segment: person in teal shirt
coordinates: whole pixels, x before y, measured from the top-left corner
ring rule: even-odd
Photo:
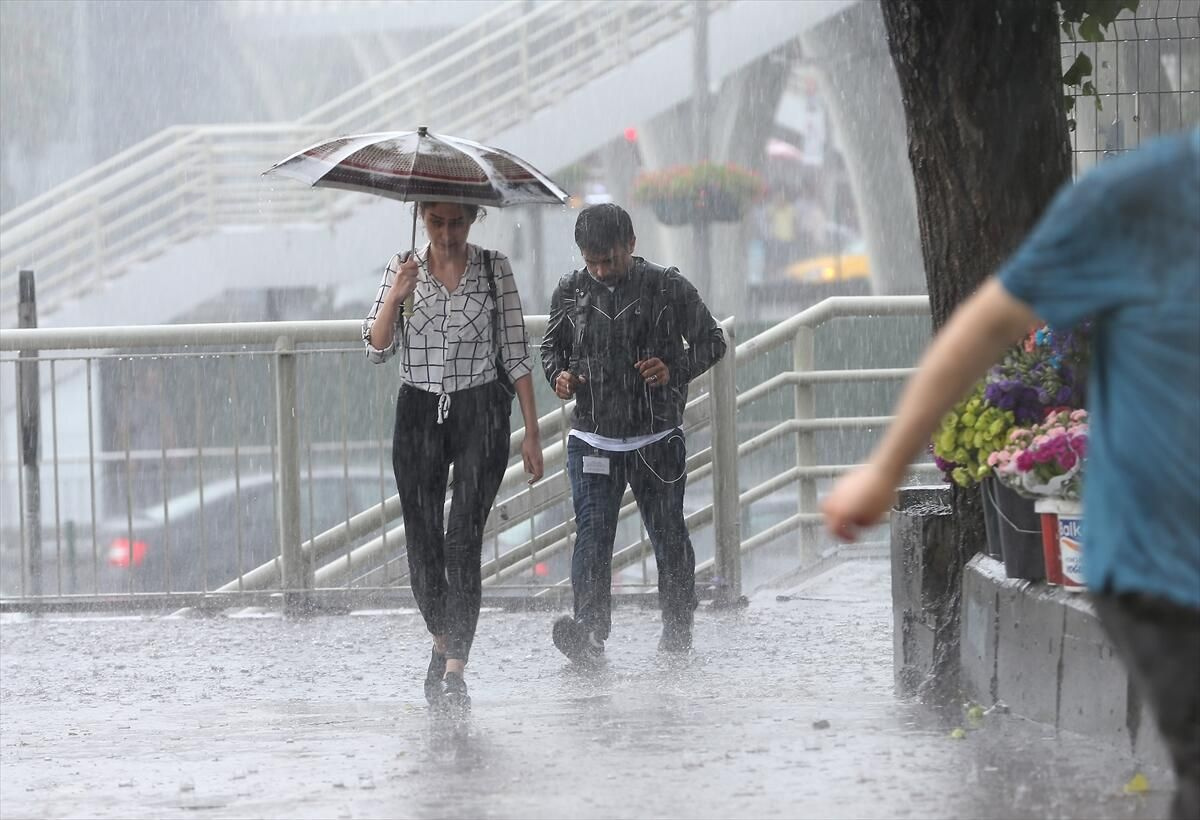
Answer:
[[[1153,140],[1137,150],[1102,164],[1059,193],[1029,236],[1002,268],[958,308],[931,345],[897,405],[896,418],[866,465],[840,480],[822,505],[829,529],[840,538],[853,539],[858,529],[876,523],[891,505],[895,487],[944,414],[1038,319],[1065,331],[1090,318],[1093,347],[1088,385],[1089,449],[1084,488],[1084,572],[1099,617],[1153,711],[1175,767],[1177,785],[1172,818],[1200,818],[1200,128]]]

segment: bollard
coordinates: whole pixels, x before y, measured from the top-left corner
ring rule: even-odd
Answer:
[[[297,411],[296,357],[292,340],[286,336],[277,339],[275,365],[277,448],[279,483],[276,512],[280,542],[279,547],[282,564],[283,611],[285,615],[299,615],[308,611],[310,602],[308,593],[313,585],[313,573],[307,557],[302,550],[300,535],[300,501],[299,430]]]
[[[948,554],[955,550],[950,488],[943,486],[918,486],[901,488],[890,517],[891,541],[891,579],[894,621],[894,680],[897,693],[902,696],[912,696],[933,671],[937,653],[947,651],[939,642],[937,615],[941,599],[946,595],[949,581],[945,576],[945,568],[950,565]]]
[[[40,391],[37,350],[21,350],[16,375],[16,390],[19,413],[20,452],[25,494],[24,505],[25,529],[29,539],[28,548],[30,579],[30,595],[39,600],[43,593],[43,580],[40,493]],[[32,270],[21,270],[19,276],[18,328],[35,328],[37,324],[35,277]]]

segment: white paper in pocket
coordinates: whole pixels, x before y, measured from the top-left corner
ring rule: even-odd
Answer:
[[[583,474],[610,475],[610,459],[607,457],[583,456]]]

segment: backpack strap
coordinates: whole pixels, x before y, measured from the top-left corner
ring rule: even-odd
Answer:
[[[497,371],[497,380],[511,395],[516,392],[504,364],[501,340],[501,324],[503,320],[503,312],[500,305],[493,266],[494,255],[492,251],[483,249],[484,265],[490,294],[493,300],[493,343],[495,351],[495,364]]]

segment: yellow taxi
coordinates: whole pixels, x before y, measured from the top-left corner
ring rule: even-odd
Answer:
[[[869,281],[870,275],[869,259],[863,242],[858,241],[851,244],[839,254],[832,254],[812,257],[792,263],[786,269],[787,278],[809,284],[831,284],[850,280],[865,279]]]

